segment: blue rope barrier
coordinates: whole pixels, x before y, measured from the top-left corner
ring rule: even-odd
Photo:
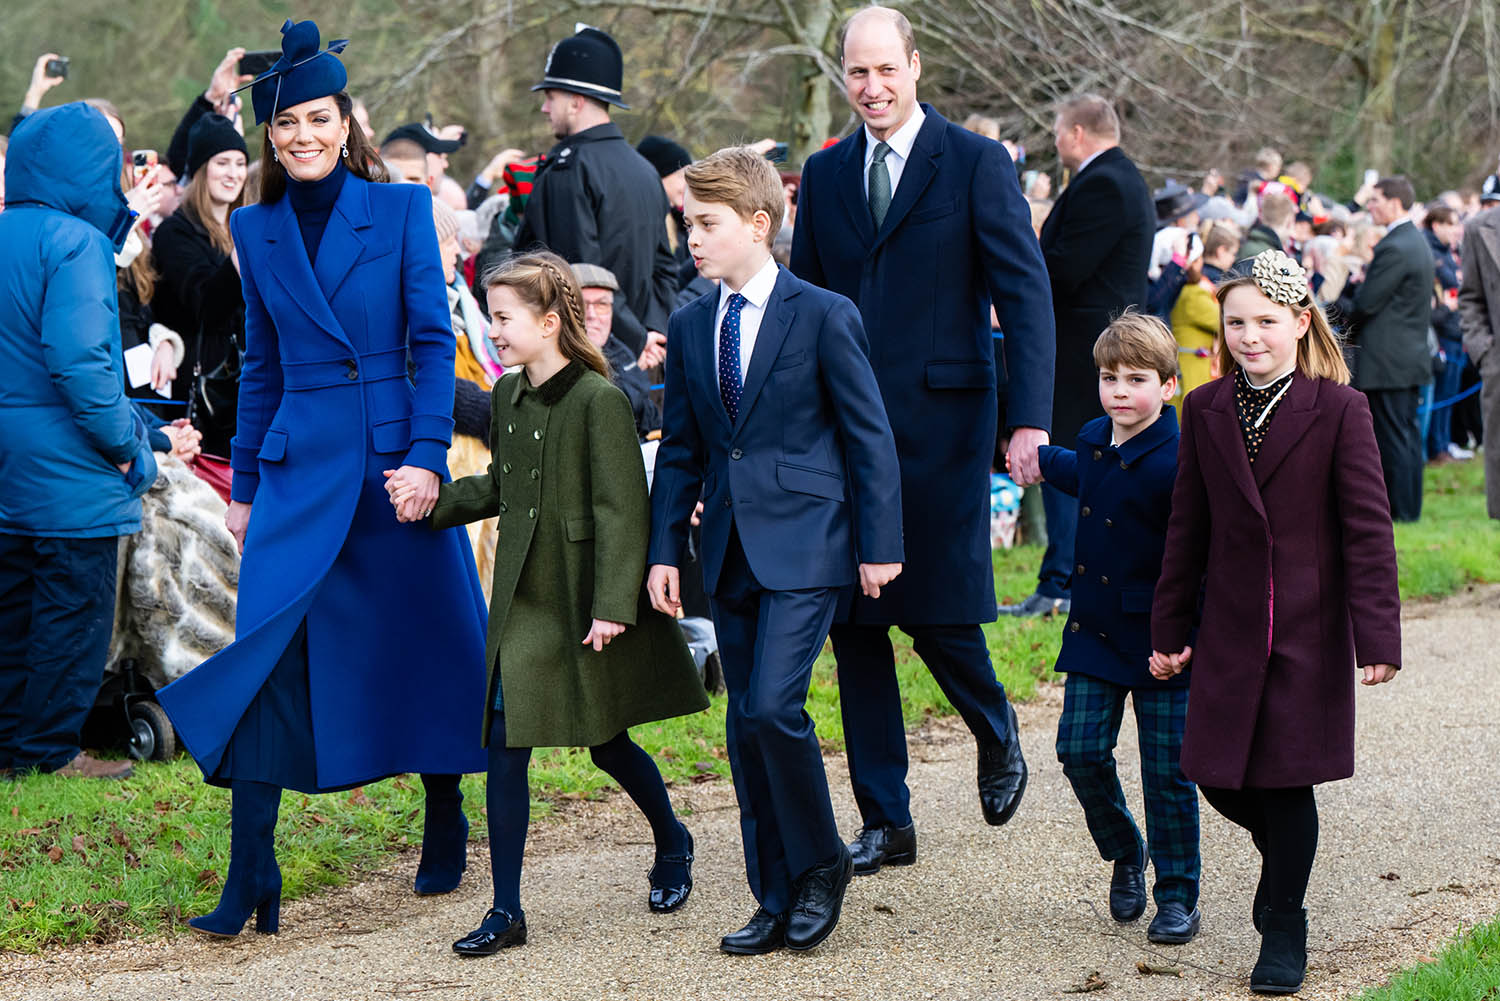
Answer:
[[[1480,381],[1457,395],[1446,400],[1418,407],[1418,415],[1446,408],[1455,404],[1473,395],[1481,389],[1483,385]]]

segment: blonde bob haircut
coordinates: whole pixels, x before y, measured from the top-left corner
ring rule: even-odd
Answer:
[[[745,223],[750,223],[757,212],[764,211],[770,220],[766,238],[767,248],[772,246],[785,214],[785,194],[782,180],[774,166],[763,156],[747,146],[726,147],[685,168],[686,186],[697,200],[729,206]]]
[[[1310,311],[1311,319],[1306,334],[1298,340],[1296,350],[1296,370],[1309,378],[1323,378],[1335,383],[1347,385],[1351,382],[1351,373],[1343,355],[1341,339],[1331,326],[1323,310],[1307,291],[1299,302],[1288,305],[1271,300],[1276,307],[1290,310],[1295,320]],[[1223,315],[1223,305],[1228,294],[1238,288],[1249,287],[1266,296],[1253,277],[1241,276],[1225,281],[1216,287],[1215,295],[1220,307],[1219,335],[1217,340],[1219,367],[1223,376],[1231,377],[1241,368],[1227,347]]]
[[[509,287],[539,320],[552,312],[559,317],[558,347],[566,359],[578,362],[608,379],[609,367],[600,350],[587,338],[581,292],[571,266],[559,256],[550,252],[536,252],[510,258],[486,273],[481,284],[485,291],[498,286]]]

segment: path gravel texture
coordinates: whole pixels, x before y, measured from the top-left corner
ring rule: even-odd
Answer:
[[[665,917],[647,913],[645,873],[652,859],[647,826],[624,798],[563,805],[560,821],[534,824],[523,885],[531,943],[491,959],[459,960],[448,945],[475,925],[489,903],[487,852],[473,845],[465,885],[447,898],[417,898],[410,893],[414,852],[359,884],[285,907],[278,937],[245,934],[228,944],[189,937],[68,949],[42,957],[0,956],[0,1000],[135,1001],[139,999],[483,999],[1059,999],[1094,975],[1108,985],[1090,998],[1163,1000],[1248,997],[1247,978],[1258,945],[1248,915],[1256,872],[1250,839],[1203,807],[1203,931],[1188,947],[1149,946],[1145,920],[1124,927],[1109,920],[1105,900],[1109,867],[1098,859],[1052,749],[1062,690],[1052,686],[1019,712],[1032,781],[1017,817],[1003,829],[983,824],[974,787],[975,746],[960,723],[937,721],[911,736],[913,807],[919,830],[919,864],[854,881],[836,934],[813,953],[731,958],[716,951],[718,936],[741,925],[754,908],[744,882],[736,806],[727,781],[675,788],[699,848],[694,895],[684,911]],[[1310,974],[1301,998],[1346,998],[1435,950],[1460,927],[1500,913],[1500,642],[1500,588],[1491,587],[1405,610],[1405,669],[1394,684],[1360,692],[1357,777],[1319,789],[1323,840],[1310,891]],[[858,827],[842,757],[830,756],[827,765],[846,836]],[[1133,809],[1140,803],[1135,737],[1127,725],[1118,756]],[[1137,963],[1178,968],[1181,976],[1144,975]]]

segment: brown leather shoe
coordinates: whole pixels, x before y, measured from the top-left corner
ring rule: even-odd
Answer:
[[[114,779],[118,780],[130,777],[133,773],[133,764],[127,760],[104,760],[92,758],[85,752],[81,752],[67,764],[54,773],[66,777]]]

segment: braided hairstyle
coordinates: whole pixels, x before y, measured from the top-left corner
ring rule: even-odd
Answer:
[[[530,307],[538,318],[554,312],[559,318],[558,348],[566,359],[579,362],[608,379],[609,367],[600,349],[587,338],[581,292],[570,265],[555,253],[539,251],[510,258],[486,274],[481,283],[486,291],[496,286],[510,287],[519,299]]]

